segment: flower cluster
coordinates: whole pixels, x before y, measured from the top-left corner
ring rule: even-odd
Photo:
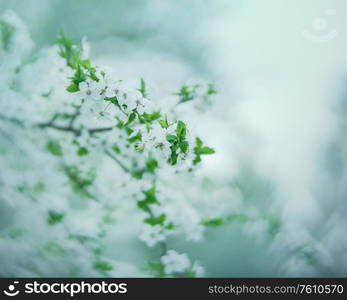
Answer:
[[[213,84],[209,83],[210,84],[203,84],[183,85],[181,88],[175,95],[179,96],[179,104],[190,102],[193,102],[195,106],[198,110],[203,111],[207,110],[212,104],[211,96],[212,96],[218,92],[214,88]]]
[[[187,274],[185,275],[196,277],[194,276],[200,277],[204,275],[204,270],[202,266],[196,262],[192,265],[187,255],[185,254],[180,254],[174,250],[168,250],[161,258],[161,262],[163,265],[165,274],[169,275],[173,275],[178,274],[178,275]]]
[[[152,247],[159,243],[164,241],[165,240],[167,235],[167,231],[165,231],[163,227],[158,224],[154,225],[144,224],[142,233],[139,237],[140,240],[144,241],[147,245],[148,247]]]

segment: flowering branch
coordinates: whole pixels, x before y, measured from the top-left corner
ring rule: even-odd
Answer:
[[[91,137],[94,133],[118,130],[121,138],[113,141],[105,140],[104,152],[120,166],[124,172],[130,174],[134,181],[142,181],[145,175],[155,178],[157,170],[166,163],[176,169],[184,167],[188,172],[192,172],[193,168],[201,162],[203,155],[209,155],[214,153],[213,149],[204,145],[201,139],[192,137],[186,123],[181,120],[170,121],[169,116],[162,114],[160,108],[152,101],[148,99],[145,82],[142,78],[139,90],[127,88],[122,81],[115,81],[102,69],[93,66],[91,62],[83,56],[83,49],[77,45],[62,32],[57,40],[60,56],[64,58],[67,66],[74,71],[66,90],[80,99],[81,103],[67,126],[56,125],[54,120],[38,125],[42,128],[53,128],[57,130],[71,132],[77,136],[81,136],[84,131]],[[141,190],[139,196],[143,199],[137,200],[138,208],[148,215],[145,219],[144,232],[140,237],[149,247],[159,244],[162,250],[161,259],[164,269],[164,274],[181,274],[189,267],[188,258],[179,254],[173,250],[167,251],[166,236],[172,232],[175,227],[174,223],[170,221],[165,213],[156,213],[153,209],[161,209],[161,204],[158,198],[156,185],[154,179],[151,184]],[[117,121],[114,126],[90,129],[77,129],[73,125],[83,109],[88,109],[92,112],[99,112],[99,116],[103,117],[107,114],[111,114],[111,118]],[[198,95],[206,99],[217,92],[210,83],[202,96],[198,91],[201,85],[196,85],[191,88],[185,85],[178,94],[180,98],[179,104],[194,100]],[[127,167],[123,162],[123,158],[128,159],[134,167]],[[134,151],[132,158],[124,152]],[[111,143],[111,150],[107,145]],[[181,261],[181,265],[174,260]],[[89,152],[84,150],[83,154]],[[140,163],[144,159],[145,163]]]

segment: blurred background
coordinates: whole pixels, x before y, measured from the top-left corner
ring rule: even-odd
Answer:
[[[197,119],[195,128],[218,152],[206,161],[206,173],[238,190],[244,203],[249,203],[256,211],[277,216],[276,239],[264,237],[261,224],[243,227],[233,224],[209,231],[205,243],[177,245],[204,262],[209,276],[347,276],[347,240],[345,232],[347,225],[347,126],[346,79],[347,67],[346,0],[262,0],[182,0],[174,1],[152,0],[148,1],[132,0],[62,0],[0,0],[0,11],[13,10],[27,25],[37,48],[52,45],[60,28],[76,39],[87,38],[91,45],[91,56],[97,63],[110,65],[117,76],[135,82],[141,77],[148,81],[153,95],[158,98],[173,92],[182,84],[196,80],[206,80],[215,84],[218,92],[214,106],[204,117],[204,123]]]

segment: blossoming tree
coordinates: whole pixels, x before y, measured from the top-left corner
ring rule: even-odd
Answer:
[[[183,251],[181,241],[198,242],[203,239],[206,227],[217,227],[230,222],[258,222],[258,217],[242,213],[238,192],[223,184],[212,187],[213,178],[198,175],[198,169],[204,162],[205,156],[213,155],[215,150],[204,142],[204,136],[195,135],[189,120],[192,115],[202,115],[200,121],[205,122],[203,112],[208,110],[217,91],[211,83],[204,83],[184,85],[171,95],[173,103],[154,98],[146,81],[139,78],[137,87],[117,78],[117,70],[95,64],[89,57],[89,45],[84,38],[79,45],[61,31],[54,46],[38,49],[34,44],[25,26],[13,12],[7,12],[0,19],[0,107],[4,108],[0,113],[0,157],[3,170],[0,177],[2,221],[7,226],[0,233],[0,257],[13,257],[1,261],[0,275],[11,276],[183,276],[191,277],[208,275],[201,263]],[[271,234],[277,232],[279,221],[265,216],[259,220],[269,226]],[[237,202],[228,208],[231,198]],[[222,200],[213,204],[211,198]]]

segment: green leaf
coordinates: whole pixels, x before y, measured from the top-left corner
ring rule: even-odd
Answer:
[[[203,220],[202,223],[204,226],[212,227],[216,227],[220,226],[224,224],[224,219],[220,218],[213,218],[215,219],[211,219]]]
[[[211,84],[208,84],[208,88],[207,95],[210,95],[217,94],[217,90],[215,89],[213,84],[209,83]]]
[[[197,137],[196,139],[196,143],[194,149],[195,157],[193,161],[194,166],[200,162],[201,162],[201,155],[210,155],[215,153],[215,150],[212,148],[205,146],[203,146],[203,143],[201,139]]]
[[[165,118],[165,120],[160,120],[158,121],[162,128],[167,129],[169,126],[168,122]]]
[[[88,154],[89,153],[88,149],[84,147],[80,147],[77,151],[78,156],[83,156]]]
[[[219,218],[205,219],[201,222],[202,224],[203,225],[209,227],[218,227],[222,225],[228,224],[233,222],[244,223],[252,220],[252,219],[245,215],[241,214],[232,214],[234,215],[230,215],[223,218]]]
[[[283,225],[281,219],[278,218],[274,216],[264,216],[264,219],[268,222],[269,226],[269,233],[272,238],[274,238],[281,230]]]
[[[87,69],[90,69],[91,67],[91,65],[90,60],[80,60],[79,62],[81,66],[82,66]]]
[[[81,47],[77,47],[72,39],[66,36],[63,30],[60,30],[60,33],[57,40],[57,43],[59,47],[59,55],[62,57],[66,60],[66,64],[73,69],[77,69],[79,65],[80,58],[82,53]]]
[[[142,116],[147,122],[151,122],[156,120],[160,118],[161,116],[159,112],[154,112],[151,114],[144,113]]]
[[[49,152],[54,155],[57,156],[62,156],[63,154],[63,152],[60,144],[59,141],[55,140],[51,140],[47,143],[46,147],[48,151]]]
[[[251,218],[245,215],[241,214],[234,214],[226,217],[226,222],[237,222],[244,223],[252,220]]]
[[[177,124],[177,128],[176,130],[177,136],[180,141],[183,141],[186,137],[186,126],[184,122],[180,121],[179,120]]]
[[[79,88],[77,84],[73,83],[71,83],[66,89],[68,92],[73,93],[79,91]]]
[[[116,153],[119,154],[121,151],[119,147],[115,144],[112,146],[112,150]]]
[[[155,276],[160,277],[164,277],[165,275],[165,266],[160,262],[150,262],[148,265],[150,269],[154,274]]]
[[[174,94],[180,96],[180,100],[179,103],[183,103],[191,101],[195,98],[194,97],[195,90],[197,86],[189,86],[183,85],[178,93],[176,93]]]
[[[147,98],[147,91],[146,84],[143,78],[141,78],[140,83],[140,88],[138,90],[142,95],[145,98]]]
[[[38,182],[34,185],[33,190],[38,193],[43,192],[45,189],[46,188],[44,183],[40,181]]]
[[[174,135],[170,135],[166,136],[167,141],[172,144],[176,143],[178,141],[176,136]]]
[[[145,171],[144,169],[136,169],[131,171],[131,176],[136,179],[141,179]]]
[[[137,201],[137,204],[138,208],[144,211],[149,212],[148,204],[147,203],[145,200],[139,200],[141,201]]]
[[[199,148],[201,148],[203,144],[202,140],[198,137],[196,137],[196,146]]]
[[[96,75],[94,69],[93,72],[90,68],[89,71],[88,77],[94,81],[98,82],[99,80],[99,79]]]
[[[126,126],[127,126],[134,121],[136,117],[136,113],[134,112],[133,112],[129,115],[128,120],[125,125]]]
[[[164,214],[159,215],[161,216],[156,217],[146,218],[144,222],[152,226],[159,225],[163,225],[165,221],[166,217],[166,215]]]
[[[15,28],[11,25],[8,23],[1,20],[0,21],[0,48],[4,49],[6,51],[10,51],[11,41],[12,36],[15,31]]]
[[[98,260],[94,262],[93,267],[96,270],[103,272],[105,272],[113,270],[113,266],[109,263],[105,261],[99,260]]]
[[[147,212],[149,212],[149,208],[148,205],[158,203],[157,199],[155,194],[156,192],[155,186],[154,186],[148,190],[143,192],[145,196],[145,199],[143,200],[138,201],[137,204],[139,208]]]
[[[178,155],[176,151],[172,151],[169,160],[168,158],[168,163],[171,165],[175,165],[177,163]]]
[[[175,227],[176,226],[172,223],[168,224],[165,226],[165,229],[169,230],[173,230]]]
[[[206,146],[201,148],[200,148],[196,151],[201,155],[210,155],[215,153],[215,150],[213,148],[207,147]]]
[[[48,219],[47,221],[49,225],[54,225],[62,222],[63,219],[65,215],[64,213],[61,213],[53,211],[49,211],[48,214]]]
[[[153,159],[154,158],[149,158],[146,162],[146,167],[148,171],[149,172],[153,174],[154,173],[156,168],[158,167],[158,163],[157,160]]]
[[[86,75],[80,66],[78,66],[76,71],[75,72],[73,77],[72,78],[73,82],[77,85],[82,82],[86,80]]]
[[[197,89],[202,86],[198,84],[194,84],[196,85],[192,85],[186,86],[188,85],[183,85],[178,93],[174,93],[174,95],[176,95],[180,97],[180,99],[178,103],[179,104],[195,100],[197,98],[198,94],[197,93]],[[206,96],[210,96],[217,93],[217,92],[214,87],[211,83],[207,85],[207,89],[206,94],[202,95],[204,99]]]
[[[185,272],[185,277],[190,278],[195,278],[196,277],[196,273],[194,271],[190,270],[189,270]]]
[[[78,167],[74,165],[69,165],[71,166],[66,166],[64,169],[69,179],[69,181],[73,190],[80,193],[82,195],[86,197],[90,197],[90,195],[85,189],[90,186],[92,185],[96,178],[96,169],[94,168],[89,169],[87,172],[82,172]]]
[[[195,165],[202,161],[201,158],[201,156],[200,155],[196,155],[196,156],[193,161],[193,165]]]
[[[183,141],[179,143],[179,147],[183,153],[187,153],[189,145],[187,141]]]
[[[138,135],[135,135],[127,139],[127,140],[129,143],[133,143],[137,141],[141,141],[141,134],[136,134]]]
[[[144,192],[145,195],[147,200],[150,202],[148,203],[155,203],[157,202],[155,194],[156,193],[156,189],[154,185],[153,187]]]
[[[117,97],[114,97],[108,98],[107,97],[103,99],[106,101],[108,101],[115,105],[119,108],[121,109],[120,105],[119,105]],[[122,122],[119,118],[117,119],[123,123],[123,120]]]
[[[130,135],[134,132],[133,129],[132,129],[129,127],[127,127],[124,125],[126,127],[124,128],[128,136],[129,135]]]

